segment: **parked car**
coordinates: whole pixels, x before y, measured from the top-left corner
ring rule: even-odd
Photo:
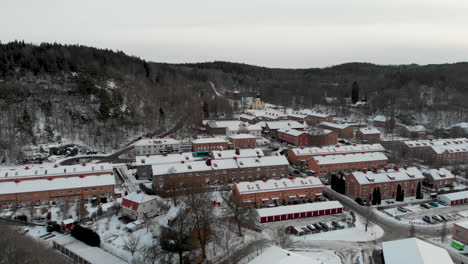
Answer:
[[[331,223],[333,227],[337,228],[338,229],[341,227],[339,223],[335,221],[332,221]]]
[[[440,200],[438,202],[439,204],[444,206],[448,206],[449,205],[445,202]]]
[[[437,215],[433,215],[435,216],[431,216],[433,217],[431,218],[437,222],[443,222],[443,220],[439,217]]]
[[[318,230],[324,229],[322,227],[322,226],[316,223],[314,223],[313,226]]]
[[[440,205],[436,202],[429,202],[428,204],[434,207],[438,207]]]
[[[398,211],[405,212],[405,213],[409,211],[405,208],[400,206],[400,207],[397,208]]]
[[[307,225],[307,228],[311,231],[316,231],[316,228],[315,227],[311,225]]]
[[[448,219],[442,215],[438,215],[444,222],[448,221]]]
[[[305,172],[307,176],[311,176],[315,175],[315,172],[311,170],[306,170]]]
[[[422,203],[421,202],[420,207],[427,209],[430,209],[430,206],[426,205],[428,204]]]
[[[421,219],[425,222],[431,224],[433,223],[433,221],[429,216],[425,216]]]
[[[328,225],[326,223],[320,222],[319,221],[319,225],[323,227],[322,228],[326,230],[330,229]]]

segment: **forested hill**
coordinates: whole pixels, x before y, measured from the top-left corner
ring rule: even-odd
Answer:
[[[219,62],[188,64],[170,64],[150,62],[118,52],[76,45],[42,44],[38,46],[18,41],[0,45],[0,160],[16,160],[25,146],[35,146],[46,143],[77,143],[95,147],[99,150],[115,149],[134,136],[169,128],[175,121],[185,117],[187,124],[180,133],[189,134],[204,116],[230,115],[237,105],[216,94],[208,82],[213,83],[217,91],[238,90],[247,95],[258,93],[268,102],[297,107],[309,107],[324,102],[324,97],[333,97],[343,104],[350,95],[351,84],[356,81],[359,85],[361,98],[369,100],[370,112],[417,113],[447,111],[459,119],[464,119],[466,112],[465,102],[468,97],[468,63],[420,66],[416,65],[394,66],[382,66],[365,63],[350,63],[322,69],[274,69],[237,63]]]

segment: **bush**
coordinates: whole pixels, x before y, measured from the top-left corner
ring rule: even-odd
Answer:
[[[141,182],[139,185],[140,188],[145,194],[150,195],[158,195],[158,194],[154,189],[150,188],[149,188],[143,184]]]
[[[362,206],[363,206],[363,202],[361,198],[359,197],[358,196],[355,200],[355,202]]]
[[[17,220],[27,222],[27,216],[25,215],[18,215],[17,217],[16,215],[14,219]]]
[[[71,231],[71,235],[77,239],[91,246],[95,247],[99,247],[100,243],[100,238],[98,234],[90,229],[86,228],[83,227],[79,225],[75,225]]]

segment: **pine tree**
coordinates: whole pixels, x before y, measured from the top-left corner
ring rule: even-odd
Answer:
[[[352,85],[351,98],[353,104],[354,104],[359,101],[359,86],[357,82],[355,80]]]
[[[377,190],[375,187],[373,190],[372,201],[372,205],[376,205],[377,203]]]
[[[422,199],[423,197],[422,191],[421,188],[421,182],[418,182],[416,193],[416,199]]]
[[[401,193],[402,189],[401,191],[401,185],[399,184],[398,183],[396,197],[396,201],[402,201]]]
[[[380,206],[381,202],[381,191],[379,186],[377,189],[376,195],[377,193],[377,204],[379,204]]]
[[[405,193],[403,189],[401,192],[401,201],[404,201],[404,195]]]

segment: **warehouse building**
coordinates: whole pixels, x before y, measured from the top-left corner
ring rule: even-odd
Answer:
[[[294,205],[265,208],[257,209],[259,220],[260,223],[264,223],[294,219],[301,218],[306,218],[325,215],[335,214],[339,214],[343,212],[343,206],[337,201],[324,201],[326,202],[309,203]]]

